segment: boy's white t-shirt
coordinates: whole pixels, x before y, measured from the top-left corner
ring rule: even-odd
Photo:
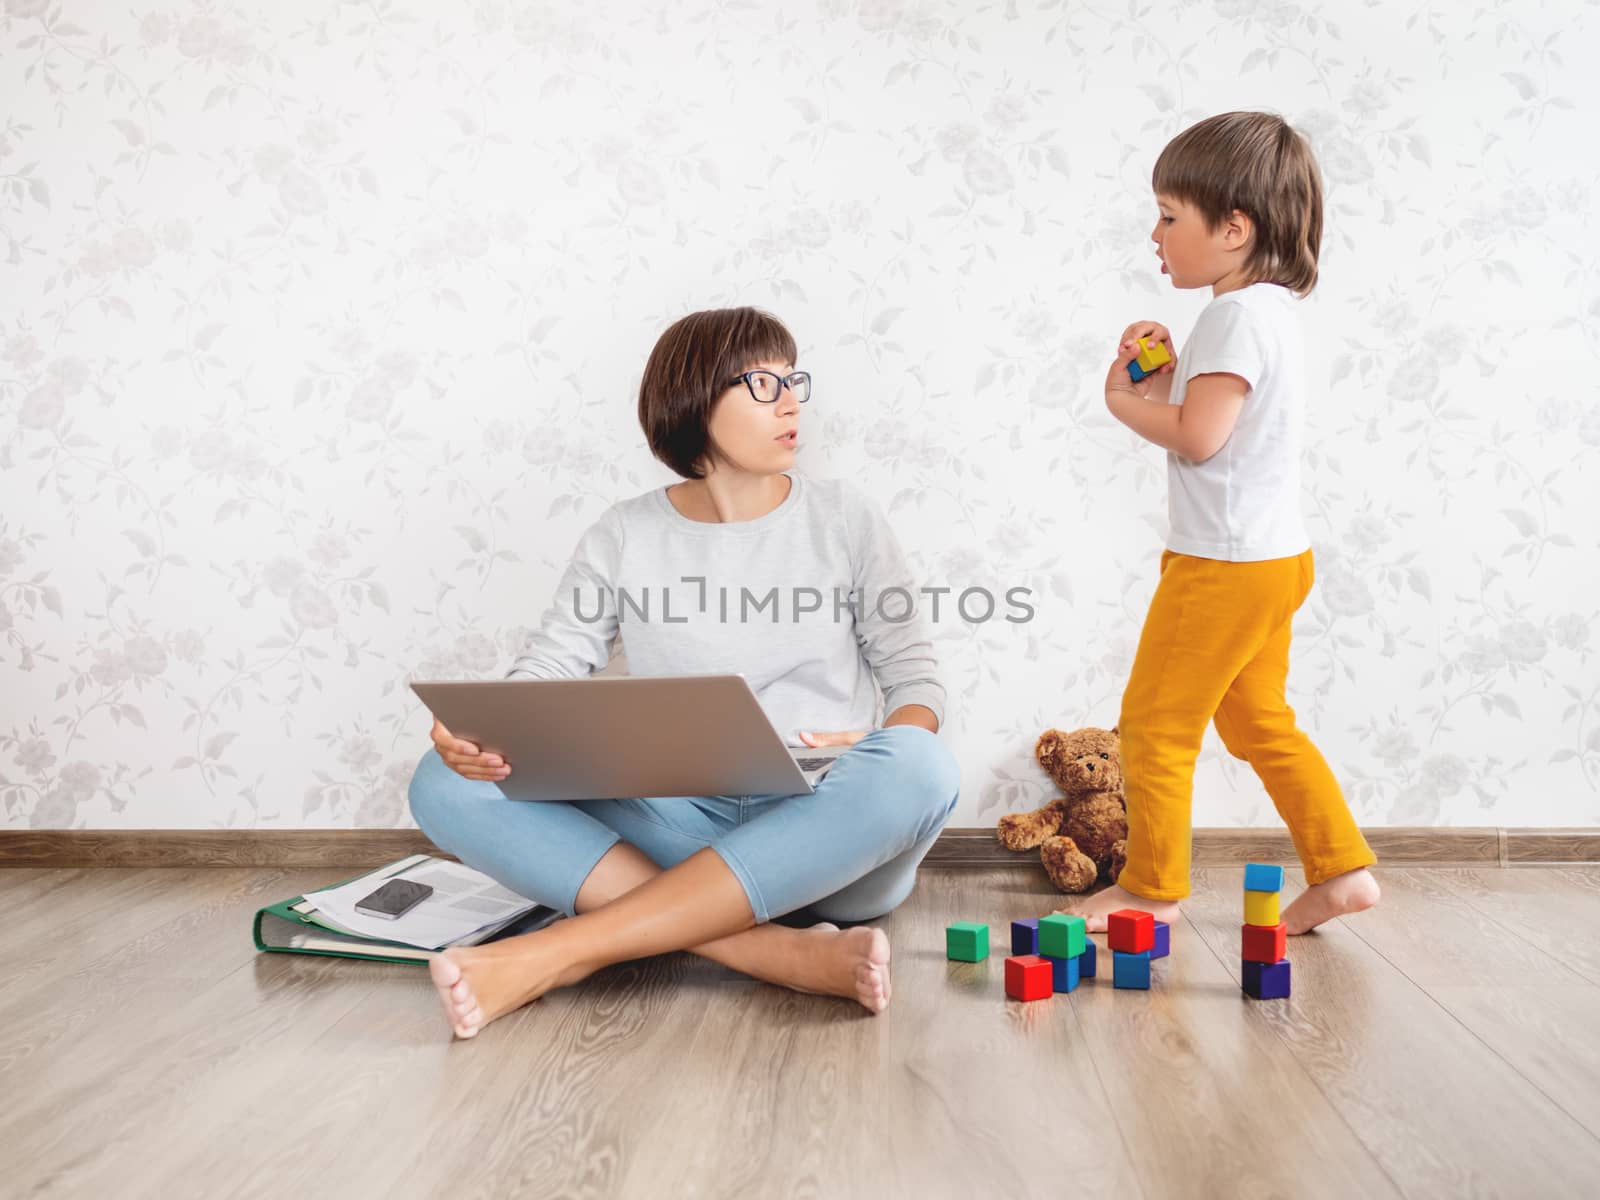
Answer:
[[[1220,451],[1202,464],[1168,453],[1170,550],[1192,556],[1240,562],[1298,556],[1311,546],[1300,509],[1301,442],[1307,392],[1303,340],[1292,291],[1278,284],[1258,283],[1215,297],[1202,311],[1176,365],[1168,403],[1184,404],[1189,380],[1201,374],[1228,373],[1242,377],[1250,386],[1233,432]]]

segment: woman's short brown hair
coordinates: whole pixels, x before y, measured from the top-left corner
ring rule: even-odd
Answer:
[[[1279,283],[1304,297],[1317,283],[1323,214],[1323,196],[1319,169],[1307,140],[1278,115],[1262,112],[1231,112],[1208,118],[1183,131],[1164,148],[1155,165],[1151,182],[1155,191],[1197,207],[1213,233],[1236,209],[1246,214],[1254,224],[1254,243],[1244,266],[1251,281]]]
[[[695,312],[677,321],[660,336],[646,363],[639,393],[639,420],[654,455],[678,474],[688,479],[703,479],[705,472],[702,462],[709,446],[708,421],[716,400],[738,375],[762,362],[794,363],[797,351],[793,336],[777,318],[759,309],[744,307]]]

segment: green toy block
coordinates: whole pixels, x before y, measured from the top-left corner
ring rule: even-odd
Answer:
[[[946,934],[947,958],[954,961],[975,962],[984,960],[989,952],[989,932],[987,924],[972,922],[958,922],[947,926]]]
[[[1086,941],[1086,921],[1080,916],[1061,914],[1053,914],[1039,920],[1039,953],[1047,957],[1061,959],[1074,958],[1083,954]]]

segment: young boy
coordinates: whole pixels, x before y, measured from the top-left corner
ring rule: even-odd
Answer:
[[[1142,320],[1124,330],[1105,384],[1106,405],[1123,424],[1168,451],[1170,538],[1122,704],[1120,726],[1129,829],[1126,862],[1116,885],[1069,908],[1103,931],[1107,913],[1130,906],[1172,921],[1189,891],[1192,778],[1205,727],[1212,720],[1230,753],[1251,763],[1288,827],[1310,886],[1282,914],[1289,935],[1375,904],[1380,890],[1369,869],[1375,861],[1322,754],[1297,724],[1285,697],[1292,619],[1313,586],[1313,559],[1299,507],[1300,458],[1306,385],[1296,301],[1315,287],[1322,220],[1321,183],[1316,162],[1304,138],[1274,114],[1239,111],[1212,117],[1183,132],[1162,151],[1152,175],[1160,216],[1152,235],[1163,271],[1179,289],[1211,287],[1213,299],[1201,314],[1181,356],[1164,325]],[[1143,337],[1168,344],[1177,359],[1135,383],[1127,371]]]

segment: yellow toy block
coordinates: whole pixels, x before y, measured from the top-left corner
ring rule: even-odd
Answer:
[[[1142,371],[1148,374],[1171,361],[1171,355],[1164,343],[1146,338],[1142,338],[1138,340],[1142,350],[1136,359]]]
[[[1275,891],[1270,892],[1245,890],[1244,919],[1246,925],[1271,927],[1280,924],[1280,893]]]

